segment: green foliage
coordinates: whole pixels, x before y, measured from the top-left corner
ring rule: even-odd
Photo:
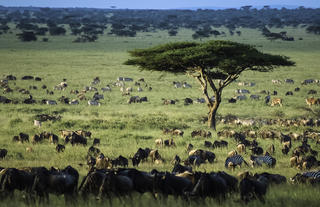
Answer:
[[[133,58],[126,61],[125,64],[139,66],[140,70],[163,71],[174,73],[184,73],[195,68],[199,67],[214,73],[227,75],[240,73],[244,70],[269,71],[278,66],[293,66],[295,62],[289,61],[288,57],[277,55],[266,54],[259,51],[250,45],[235,42],[218,40],[219,41],[208,41],[203,43],[189,42],[180,42],[170,43],[146,49],[138,49],[128,52]]]

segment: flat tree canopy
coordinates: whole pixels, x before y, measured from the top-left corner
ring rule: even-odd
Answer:
[[[296,63],[290,61],[288,57],[277,55],[266,54],[259,51],[253,46],[235,42],[218,40],[220,41],[210,41],[202,43],[194,42],[178,42],[165,44],[145,49],[138,49],[128,52],[133,58],[126,61],[124,64],[137,66],[142,70],[170,72],[176,74],[187,74],[192,76],[198,80],[202,87],[202,91],[209,107],[208,122],[209,127],[215,129],[216,125],[215,116],[218,108],[221,102],[222,89],[238,78],[241,73],[246,70],[250,70],[262,72],[268,72],[279,66],[292,66]],[[208,85],[211,89],[215,100],[210,99],[208,93]],[[220,80],[216,84],[214,80]]]

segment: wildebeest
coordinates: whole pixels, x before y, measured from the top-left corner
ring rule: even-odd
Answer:
[[[227,183],[223,177],[216,173],[201,173],[200,177],[198,181],[193,188],[192,192],[189,194],[192,196],[196,196],[202,198],[211,197],[216,199],[219,201],[223,201],[225,198],[228,191],[228,188]]]
[[[128,167],[128,159],[124,157],[121,155],[119,155],[116,159],[112,160],[111,159],[112,167],[122,166],[123,167]]]
[[[185,98],[184,101],[184,105],[188,105],[193,104],[193,100],[190,98]]]
[[[132,179],[127,176],[123,175],[119,175],[118,173],[114,171],[110,171],[104,176],[99,190],[99,197],[101,198],[106,197],[110,199],[114,196],[118,197],[121,196],[129,195],[134,189],[134,185]]]
[[[279,184],[286,183],[287,181],[286,177],[282,175],[278,174],[273,174],[266,172],[262,172],[264,173],[256,173],[255,172],[254,177],[257,179],[262,176],[268,179],[268,183],[271,184]]]
[[[206,138],[210,138],[212,135],[210,131],[202,130],[195,130],[191,132],[191,137],[192,137],[200,136]]]
[[[30,202],[32,190],[33,190],[34,177],[31,173],[21,170],[14,168],[6,168],[1,171],[1,182],[0,184],[1,196],[12,198],[15,190],[25,191],[27,194],[27,201]]]
[[[134,155],[131,160],[132,160],[133,167],[134,166],[138,166],[141,161],[146,161],[148,157],[151,150],[148,148],[145,149],[139,148],[137,152]]]
[[[0,149],[0,159],[6,158],[4,157],[6,156],[8,152],[7,149]]]
[[[35,179],[34,184],[34,188],[39,188],[43,190],[43,192],[44,196],[48,198],[48,194],[51,193],[58,195],[59,195],[63,194],[65,199],[66,203],[74,203],[76,198],[75,198],[77,194],[77,188],[78,184],[79,174],[77,170],[70,166],[67,166],[67,167],[61,170],[53,168],[52,167],[46,175],[42,175],[46,177],[44,179],[38,175]]]
[[[56,149],[56,150],[58,153],[66,151],[65,150],[65,146],[60,144],[57,144]]]
[[[263,203],[265,203],[265,201],[264,197],[267,191],[268,183],[268,179],[262,176],[257,179],[257,180],[250,178],[246,178],[242,179],[239,186],[240,190],[240,192],[241,200],[247,203],[252,200],[257,198]]]
[[[219,141],[214,141],[212,145],[213,148],[219,148],[228,147],[228,142],[227,142],[223,140]]]
[[[84,200],[87,200],[87,198],[89,195],[90,194],[97,196],[99,195],[100,189],[102,182],[106,175],[106,171],[104,170],[96,170],[92,171],[89,171],[88,173],[83,179],[79,187],[79,193]]]
[[[252,154],[257,155],[262,155],[263,153],[263,149],[261,147],[257,146],[255,147],[254,147],[250,149],[252,152]]]
[[[96,138],[93,139],[93,144],[91,145],[95,146],[100,144],[100,139]]]
[[[176,197],[179,196],[185,196],[185,192],[189,192],[192,191],[193,184],[192,183],[189,179],[183,177],[179,177],[167,172],[165,173],[156,173],[155,172],[153,184],[154,182],[154,192],[157,193],[161,193],[165,198],[169,195],[172,195]]]
[[[293,92],[291,91],[287,91],[285,94],[286,96],[293,95]]]
[[[25,142],[29,142],[29,135],[24,133],[19,133],[19,136],[14,136],[12,140],[18,142],[24,143]]]
[[[76,130],[75,133],[79,135],[84,137],[88,137],[91,138],[92,133],[90,131],[80,130]]]

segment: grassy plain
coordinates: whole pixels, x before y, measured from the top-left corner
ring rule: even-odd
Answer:
[[[39,90],[30,90],[37,102],[44,98],[56,100],[63,95],[72,98],[76,96],[70,93],[71,88],[81,90],[85,86],[89,86],[94,77],[100,77],[101,83],[96,87],[100,88],[116,81],[117,77],[130,77],[136,80],[143,77],[153,91],[133,92],[132,95],[147,96],[150,101],[140,104],[127,104],[128,96],[122,96],[119,88],[114,87],[112,92],[104,93],[105,99],[101,101],[101,107],[89,107],[85,101],[76,106],[59,104],[55,106],[35,104],[0,105],[0,147],[9,149],[7,157],[0,161],[0,166],[7,167],[36,166],[49,166],[64,167],[70,164],[78,170],[83,177],[87,171],[85,158],[88,147],[67,145],[64,153],[59,154],[55,152],[55,146],[46,142],[36,145],[11,143],[12,137],[22,132],[32,135],[44,131],[48,131],[58,134],[61,129],[72,130],[82,129],[91,131],[93,136],[101,139],[100,150],[106,155],[113,158],[121,154],[126,157],[132,156],[139,147],[147,147],[154,148],[154,140],[158,138],[170,138],[163,135],[161,131],[164,127],[184,129],[185,133],[183,138],[174,138],[178,148],[161,148],[160,153],[167,162],[156,166],[149,162],[139,165],[139,170],[171,170],[170,160],[177,154],[184,159],[188,156],[185,151],[187,143],[191,143],[197,148],[203,148],[204,139],[191,139],[190,132],[198,128],[206,129],[206,125],[200,121],[207,113],[206,104],[183,105],[183,98],[201,98],[201,92],[196,81],[188,76],[145,72],[140,72],[137,68],[121,65],[129,57],[127,51],[136,48],[143,48],[174,41],[191,41],[192,30],[181,29],[176,37],[170,37],[165,30],[152,33],[139,33],[136,37],[128,38],[103,35],[94,43],[71,43],[76,38],[70,35],[55,37],[49,36],[49,42],[19,42],[14,33],[0,35],[0,76],[15,75],[18,80],[10,83],[10,87],[28,88],[32,85],[38,86]],[[309,78],[320,79],[320,36],[308,34],[301,28],[286,28],[278,31],[286,30],[288,35],[295,37],[296,41],[291,42],[266,40],[257,30],[240,28],[242,35],[230,36],[225,28],[218,28],[219,31],[226,31],[226,37],[209,38],[201,40],[218,39],[229,40],[256,45],[261,51],[288,56],[297,63],[295,68],[280,68],[271,73],[244,72],[238,80],[256,82],[256,87],[239,87],[235,82],[223,91],[223,100],[218,112],[220,117],[230,114],[243,118],[319,118],[319,106],[310,111],[304,101],[309,90],[313,89],[320,93],[319,86],[314,84],[303,86],[299,82]],[[294,187],[287,185],[271,188],[268,193],[266,206],[300,206],[306,202],[311,206],[318,206],[320,193],[317,188],[302,186]],[[260,90],[278,91],[278,97],[284,98],[284,107],[273,107],[264,104],[263,95],[260,101],[244,100],[232,105],[226,101],[234,95],[234,89],[245,88],[250,90],[252,94],[258,94]],[[276,140],[264,140],[257,138],[263,148],[273,143],[275,143],[277,164],[274,169],[263,168],[249,169],[254,172],[265,171],[282,174],[288,178],[300,171],[289,166],[289,156],[282,155],[280,142]],[[213,164],[205,164],[196,170],[207,171],[224,170],[224,160],[228,152],[235,148],[235,142],[228,139],[229,145],[228,149],[220,149],[214,150],[218,160]],[[62,115],[61,121],[53,122],[44,122],[40,129],[33,126],[34,115],[43,113]],[[66,91],[56,91],[51,97],[41,87],[44,83],[52,91],[53,86],[61,82],[63,78],[67,78],[68,86]],[[270,128],[284,132],[303,132],[307,127],[296,127],[284,128],[276,125]],[[193,85],[192,89],[174,89],[172,81],[185,81]],[[271,79],[283,80],[287,78],[293,79],[295,84],[272,85]],[[29,96],[16,92],[2,95],[21,101]],[[20,80],[23,75],[31,75],[43,78],[42,82]],[[142,206],[163,206],[159,203],[155,203],[146,195]],[[176,105],[162,105],[162,98],[180,100]],[[294,92],[293,97],[285,96],[286,91],[292,91],[297,87],[301,87],[300,92]],[[238,205],[234,200],[238,200],[238,196],[222,205]],[[17,205],[20,201],[6,202],[6,205]],[[30,145],[34,151],[28,154],[25,150]],[[219,123],[218,130],[230,127]],[[251,129],[258,130],[271,127],[259,126]],[[235,174],[248,168],[243,168],[229,173]],[[52,202],[62,206],[58,198]],[[319,151],[320,147],[312,143],[314,149]],[[132,82],[125,85],[136,88]],[[176,205],[183,206],[184,202],[180,201]],[[211,205],[213,201],[208,201],[204,204]],[[257,206],[256,201],[248,206]],[[86,97],[93,97],[91,91]],[[215,134],[211,141],[218,139]],[[236,131],[241,129],[231,125]],[[245,155],[245,159],[249,160],[249,155]],[[304,40],[297,40],[300,36]],[[293,143],[294,147],[300,143]]]

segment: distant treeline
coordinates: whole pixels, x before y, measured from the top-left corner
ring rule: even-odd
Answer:
[[[18,35],[23,41],[24,33],[30,36],[30,31],[37,35],[62,35],[66,34],[66,26],[69,25],[72,35],[77,36],[77,42],[95,41],[99,35],[104,34],[105,29],[110,25],[109,35],[126,36],[135,36],[137,32],[149,32],[159,30],[167,30],[169,35],[175,36],[178,32],[178,28],[185,28],[194,30],[193,39],[227,34],[211,29],[224,26],[228,29],[230,35],[242,35],[236,28],[251,28],[261,30],[264,35],[267,28],[282,28],[286,26],[296,27],[300,26],[305,27],[307,32],[316,34],[320,34],[320,8],[316,9],[300,7],[296,9],[273,9],[268,6],[258,9],[248,6],[244,6],[239,9],[209,10],[197,9],[199,10],[145,10],[123,9],[99,9],[77,8],[48,8],[26,7],[0,7],[0,33],[7,33],[10,29],[7,23],[15,23],[17,28],[24,32]],[[288,37],[283,38],[283,35],[278,35],[279,39],[288,40]],[[272,38],[277,37],[277,35],[273,35]]]

